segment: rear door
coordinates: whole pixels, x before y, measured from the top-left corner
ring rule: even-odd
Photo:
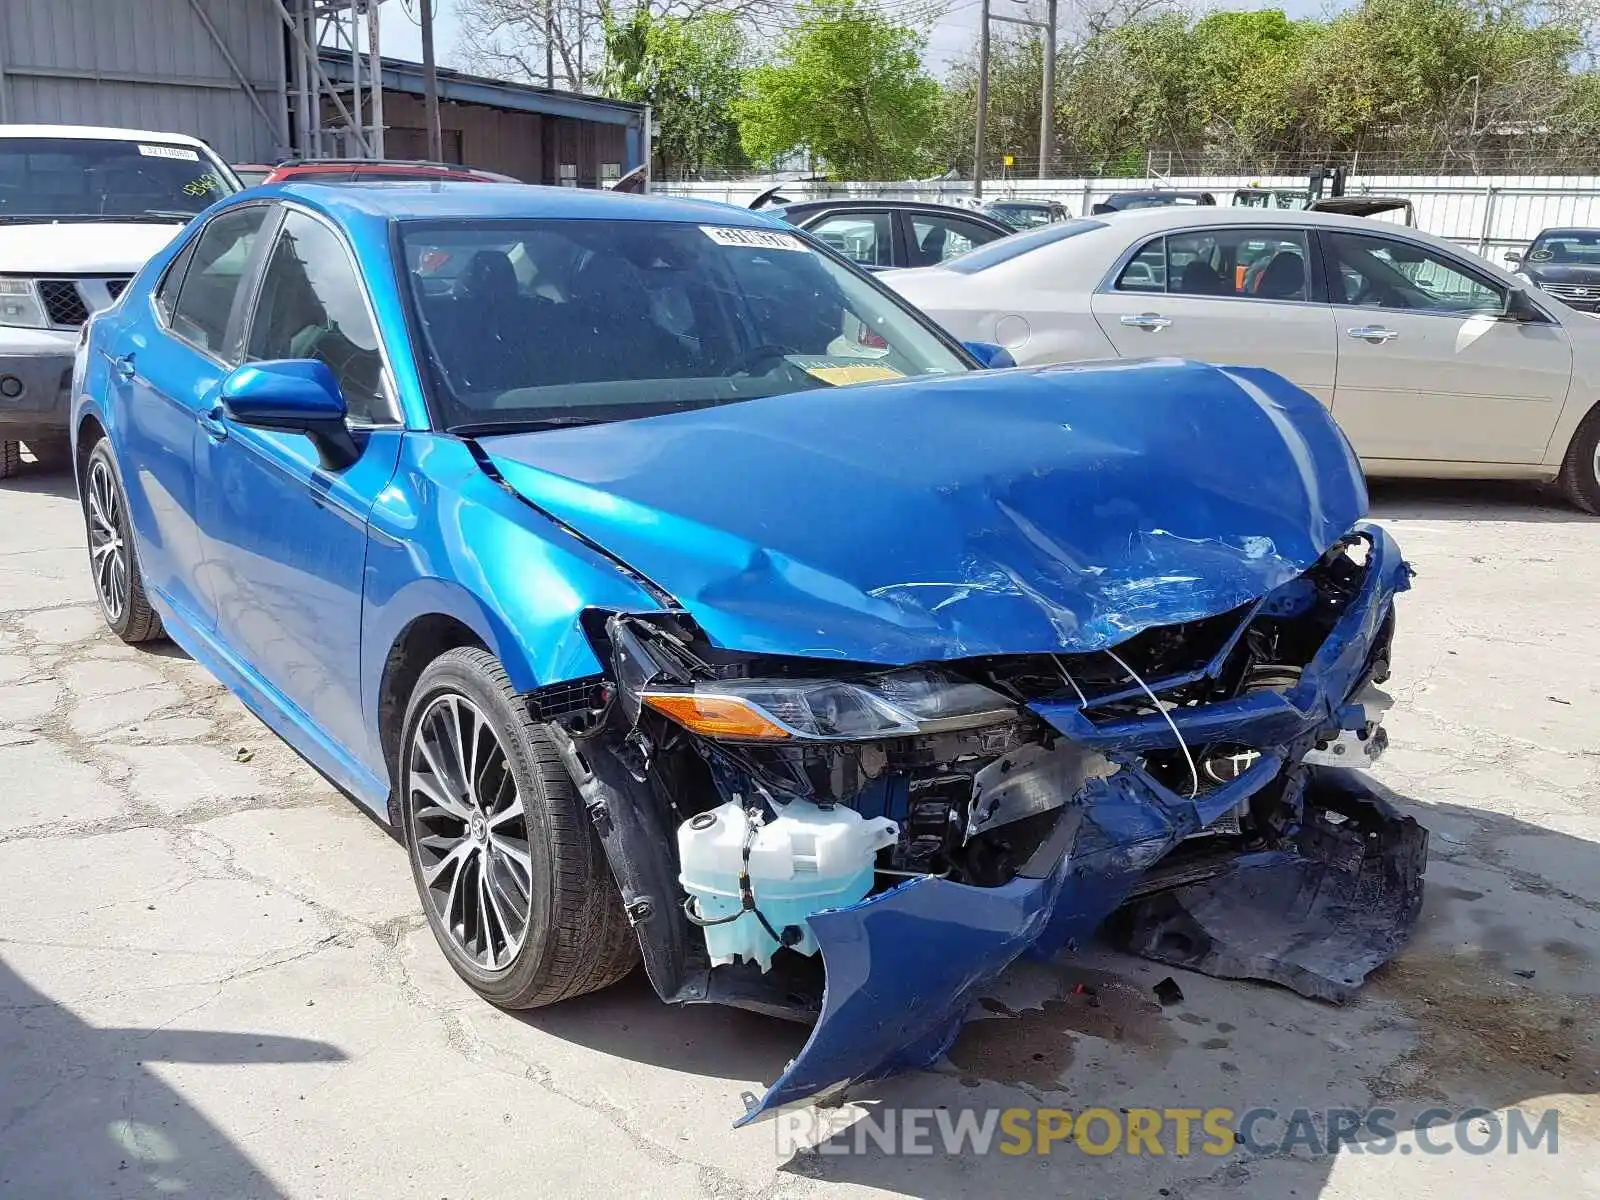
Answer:
[[[1134,248],[1092,300],[1092,311],[1101,329],[1123,357],[1175,356],[1228,365],[1260,366],[1274,370],[1330,405],[1333,400],[1337,354],[1332,310],[1322,298],[1320,270],[1308,229],[1219,225],[1156,235]]]
[[[902,224],[902,241],[907,257],[901,265],[909,267],[936,266],[973,248],[997,240],[1005,235],[979,222],[957,215],[916,211],[896,213]]]
[[[188,622],[208,631],[216,623],[212,598],[202,579],[202,552],[196,521],[195,451],[200,427],[215,404],[218,387],[227,370],[227,337],[241,304],[241,282],[250,268],[270,206],[259,204],[229,208],[211,219],[172,263],[146,310],[136,313],[109,348],[118,403],[124,414],[119,439],[119,466],[139,541],[140,565],[144,580]]]
[[[1338,382],[1333,412],[1363,459],[1532,463],[1542,460],[1567,393],[1572,371],[1572,350],[1565,330],[1555,321],[1522,322],[1503,319],[1510,290],[1463,259],[1411,240],[1326,228],[1320,232],[1338,328]]]

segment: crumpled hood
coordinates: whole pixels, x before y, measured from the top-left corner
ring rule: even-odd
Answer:
[[[481,439],[496,469],[524,498],[593,541],[678,598],[714,643],[730,649],[896,664],[1000,653],[1083,652],[1116,644],[1144,628],[1219,614],[1257,597],[1307,568],[1364,513],[1367,499],[1360,469],[1343,436],[1317,400],[1270,372],[1166,360],[1022,369],[807,392],[640,420]]]
[[[184,223],[117,222],[112,218],[104,222],[83,223],[77,222],[0,224],[0,271],[34,274],[134,274],[184,228]]]

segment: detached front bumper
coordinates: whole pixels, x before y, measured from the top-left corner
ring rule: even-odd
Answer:
[[[69,424],[70,396],[76,334],[71,331],[0,329],[0,438],[26,440],[30,436],[64,434]]]
[[[1295,685],[1209,705],[1174,709],[1168,715],[1191,744],[1225,741],[1258,748],[1253,760],[1231,781],[1191,799],[1171,790],[1132,762],[1137,753],[1178,748],[1171,725],[1160,714],[1097,725],[1076,703],[1038,703],[1033,709],[1064,735],[1128,762],[1112,776],[1092,780],[1063,810],[1054,831],[1012,881],[989,889],[927,876],[808,920],[824,959],[826,986],[819,1018],[803,1050],[739,1123],[783,1106],[928,1065],[947,1051],[981,988],[1024,952],[1047,956],[1078,945],[1106,923],[1113,938],[1139,953],[1223,976],[1272,980],[1319,998],[1342,1000],[1405,943],[1419,913],[1427,834],[1412,819],[1400,817],[1351,772],[1303,764],[1306,753],[1366,724],[1368,713],[1357,697],[1389,627],[1394,595],[1409,585],[1410,571],[1385,531],[1362,525],[1370,541],[1368,569],[1360,589]],[[1300,820],[1281,849],[1245,854],[1155,889],[1152,868],[1190,836],[1210,826],[1268,786],[1281,786]]]

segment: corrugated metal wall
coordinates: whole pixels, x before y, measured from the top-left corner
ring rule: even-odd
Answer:
[[[288,152],[283,93],[284,26],[272,0],[0,0],[0,118],[10,122],[106,125],[179,132],[200,136],[233,162],[269,160]],[[254,89],[267,116],[256,110],[228,61],[229,54]],[[197,2],[228,52],[226,56],[195,11]]]

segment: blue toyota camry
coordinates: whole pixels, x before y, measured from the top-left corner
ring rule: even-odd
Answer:
[[[804,1047],[751,1113],[937,1060],[986,984],[1019,955],[1068,953],[1095,932],[1157,959],[1342,999],[1404,942],[1418,914],[1427,836],[1348,772],[1381,752],[1394,601],[1410,574],[1389,536],[1364,520],[1365,486],[1347,442],[1315,399],[1262,370],[1155,361],[1008,371],[994,347],[963,347],[822,244],[759,213],[671,199],[449,183],[288,186],[244,193],[206,211],[84,330],[74,380],[75,459],[94,585],[107,624],[128,643],[170,637],[403,841],[427,920],[455,971],[493,1004],[535,1008],[606,986],[641,964],[664,1001],[730,1003],[813,1025]]]

